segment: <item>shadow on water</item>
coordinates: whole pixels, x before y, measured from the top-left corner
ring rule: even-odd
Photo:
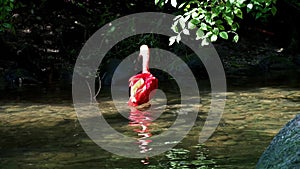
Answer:
[[[160,155],[144,159],[131,159],[118,156],[103,150],[98,146],[85,134],[78,121],[72,104],[70,88],[30,86],[12,91],[1,91],[0,118],[0,168],[6,169],[67,168],[78,168],[82,169],[99,168],[154,168],[158,169],[167,168],[254,168],[257,160],[274,136],[284,124],[300,112],[299,104],[300,98],[300,76],[298,71],[293,73],[283,73],[275,76],[269,75],[257,77],[245,78],[241,77],[228,79],[229,85],[225,110],[218,127],[210,139],[202,145],[198,145],[198,137],[209,110],[210,102],[209,81],[200,81],[201,101],[200,109],[196,123],[187,136],[174,148]],[[151,151],[151,136],[156,135],[168,129],[177,117],[175,108],[180,102],[177,94],[170,90],[171,86],[167,84],[160,84],[166,87],[170,106],[158,119],[151,121],[151,115],[146,113],[138,114],[133,111],[129,115],[129,120],[125,118],[114,109],[110,96],[104,91],[100,100],[101,108],[105,110],[104,118],[117,130],[137,139],[136,145],[140,147],[140,152]]]

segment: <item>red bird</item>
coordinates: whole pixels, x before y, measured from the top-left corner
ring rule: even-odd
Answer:
[[[140,48],[140,52],[139,56],[142,56],[143,62],[143,67],[142,73],[138,74],[134,76],[129,79],[130,95],[129,102],[128,100],[128,105],[133,106],[137,106],[148,102],[151,98],[150,94],[153,90],[158,88],[158,81],[149,71],[149,67],[150,51],[147,45],[142,45]]]

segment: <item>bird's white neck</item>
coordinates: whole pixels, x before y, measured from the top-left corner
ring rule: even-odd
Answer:
[[[146,45],[142,45],[140,49],[140,55],[142,56],[143,62],[142,69],[142,73],[149,73],[149,62],[150,54],[149,49]]]

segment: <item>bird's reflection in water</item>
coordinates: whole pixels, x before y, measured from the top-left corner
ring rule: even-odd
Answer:
[[[140,153],[147,153],[147,152],[152,150],[152,149],[149,145],[152,141],[150,138],[152,135],[149,127],[152,122],[153,118],[151,117],[151,113],[146,111],[140,110],[134,107],[130,107],[130,112],[129,117],[130,123],[129,121],[129,126],[131,126],[135,127],[134,131],[138,134],[137,142],[140,149]],[[142,163],[146,165],[149,164],[149,157],[146,156],[146,158],[140,161],[142,162]]]

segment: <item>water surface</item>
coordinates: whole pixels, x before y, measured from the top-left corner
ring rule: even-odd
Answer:
[[[281,127],[300,112],[300,88],[299,84],[300,80],[298,71],[289,77],[285,74],[247,78],[229,79],[229,85],[225,110],[219,125],[211,138],[202,145],[198,145],[198,137],[210,106],[210,94],[208,81],[200,81],[201,95],[201,102],[197,120],[194,126],[187,136],[176,146],[171,150],[163,154],[148,158],[132,159],[115,155],[100,148],[85,134],[78,121],[72,104],[70,88],[34,86],[28,86],[12,91],[1,92],[0,109],[0,169],[46,169],[53,168],[72,169],[113,168],[117,169],[160,168],[218,168],[227,169],[240,168],[246,169],[254,168],[260,156]],[[101,107],[104,111],[104,117],[116,130],[128,136],[136,138],[136,143],[142,153],[146,151],[151,151],[151,136],[159,134],[166,130],[170,127],[176,118],[176,112],[172,107],[178,106],[178,95],[170,89],[167,93],[171,100],[169,107],[161,116],[154,121],[148,121],[149,115],[140,116],[131,113],[131,118],[127,119],[118,113],[113,107],[110,96],[104,91],[98,100]]]

